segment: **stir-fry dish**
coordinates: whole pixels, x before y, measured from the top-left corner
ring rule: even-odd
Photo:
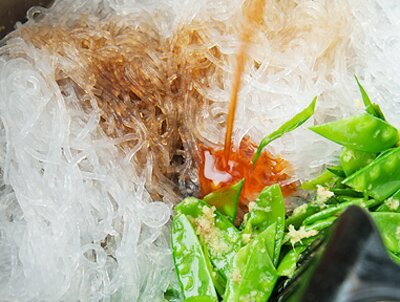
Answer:
[[[380,231],[389,253],[393,260],[400,264],[400,162],[399,131],[385,120],[384,116],[378,105],[373,104],[356,77],[365,107],[365,113],[325,124],[308,127],[313,131],[343,147],[340,156],[340,165],[328,167],[323,174],[302,184],[302,189],[312,191],[310,199],[290,212],[286,212],[282,192],[278,184],[265,187],[255,199],[249,203],[244,219],[238,226],[234,224],[243,181],[223,190],[211,193],[201,200],[193,197],[188,197],[176,206],[171,228],[171,242],[176,272],[180,287],[172,288],[166,293],[166,301],[268,301],[279,278],[291,278],[295,272],[300,254],[329,227],[347,207],[354,205],[364,208],[370,212]],[[316,99],[308,107],[262,140],[259,147],[252,160],[252,164],[256,165],[261,151],[268,143],[290,131],[294,130],[313,115]]]
[[[0,301],[37,302],[74,301],[185,302],[217,301],[254,302],[278,301],[281,292],[295,282],[303,269],[302,260],[312,248],[333,234],[348,207],[353,206],[375,222],[387,250],[387,262],[396,268],[400,260],[400,119],[400,4],[395,0],[54,0],[47,7],[35,6],[27,11],[26,17],[0,40]]]

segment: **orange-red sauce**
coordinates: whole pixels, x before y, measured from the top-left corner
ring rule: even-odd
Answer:
[[[277,183],[285,183],[281,186],[283,194],[287,196],[296,190],[296,183],[286,184],[290,177],[288,173],[291,168],[287,161],[280,157],[275,157],[265,151],[261,155],[254,167],[252,169],[252,159],[254,154],[258,147],[247,138],[244,138],[241,142],[238,150],[231,149],[230,155],[226,165],[223,149],[215,150],[209,147],[201,146],[201,162],[199,174],[201,192],[202,196],[206,195],[221,188],[231,185],[239,181],[243,178],[245,179],[239,202],[245,205],[256,198],[258,194],[265,186]]]

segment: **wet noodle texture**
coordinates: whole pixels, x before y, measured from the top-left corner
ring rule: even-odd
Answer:
[[[250,0],[168,0],[146,1],[120,0],[55,0],[50,8],[33,7],[27,12],[28,22],[20,24],[0,44],[0,299],[7,301],[162,301],[166,290],[177,285],[171,257],[170,234],[170,219],[173,208],[186,195],[201,196],[200,184],[206,194],[217,186],[246,176],[252,154],[261,140],[307,106],[316,95],[318,100],[313,118],[297,129],[268,144],[243,192],[250,196],[267,183],[278,181],[285,193],[292,193],[297,182],[313,178],[323,169],[322,164],[333,164],[338,157],[340,147],[306,129],[314,123],[322,124],[350,116],[362,110],[358,106],[359,91],[354,82],[354,73],[368,90],[371,100],[378,103],[389,123],[399,127],[400,71],[400,7],[396,0],[265,0],[265,10],[253,10]],[[224,165],[209,178],[200,179],[198,172],[207,150],[214,163],[222,158],[230,100],[236,89],[237,99],[230,153],[231,162],[242,163],[227,171]],[[238,85],[236,70],[243,71]],[[238,55],[246,38],[242,59]],[[245,29],[251,23],[251,34]],[[288,205],[295,195],[285,200]]]
[[[215,69],[203,52],[197,32],[183,28],[174,36],[169,39],[163,37],[149,24],[139,22],[136,27],[113,20],[106,22],[84,18],[69,25],[55,26],[41,25],[29,27],[22,30],[22,36],[37,47],[45,50],[67,61],[58,68],[56,78],[61,90],[66,94],[68,89],[73,89],[79,98],[82,107],[91,110],[94,100],[100,111],[100,124],[105,133],[116,140],[121,149],[132,158],[137,170],[147,174],[149,180],[146,187],[154,198],[163,198],[176,202],[183,193],[197,193],[195,165],[193,154],[199,141],[192,129],[192,124],[204,103],[203,97],[193,89],[193,82],[200,81],[204,83]]]

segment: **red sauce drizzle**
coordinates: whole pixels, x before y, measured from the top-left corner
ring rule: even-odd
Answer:
[[[253,168],[252,167],[252,159],[254,154],[258,147],[247,138],[244,138],[241,142],[238,150],[231,149],[227,165],[225,163],[225,155],[223,149],[215,150],[204,146],[200,146],[201,151],[200,180],[200,185],[202,197],[221,188],[234,184],[244,178],[244,183],[239,202],[243,205],[247,205],[250,201],[255,200],[260,191],[266,186],[280,182],[282,191],[285,196],[289,195],[296,190],[296,184],[293,182],[288,184],[290,167],[289,163],[281,157],[275,157],[267,152],[263,152]]]

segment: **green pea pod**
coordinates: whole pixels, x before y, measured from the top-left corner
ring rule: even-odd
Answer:
[[[328,167],[327,170],[331,172],[337,176],[342,178],[346,177],[346,176],[342,168],[343,167],[338,166],[334,166],[332,167]]]
[[[385,120],[385,118],[380,108],[377,104],[373,104],[370,99],[366,92],[360,83],[356,75],[355,74],[355,78],[358,86],[361,93],[364,104],[367,112],[372,115],[383,120]]]
[[[340,158],[342,168],[346,175],[347,177],[364,167],[372,162],[376,157],[376,153],[372,153],[360,151],[344,147],[341,153]]]
[[[231,186],[213,192],[205,196],[203,199],[206,202],[210,205],[215,206],[220,212],[228,217],[233,222],[235,221],[238,204],[239,199],[244,182],[243,178],[242,180],[235,184]]]
[[[362,198],[350,199],[349,197],[350,200],[327,208],[306,218],[303,223],[305,225],[309,225],[334,215],[337,215],[341,213],[347,208],[352,205],[355,205],[367,208],[373,207],[380,204],[381,202],[373,199],[365,200]]]
[[[364,196],[363,193],[361,193],[349,188],[330,188],[330,191],[334,193],[338,197],[354,197],[359,198]],[[339,198],[336,198],[336,200],[343,201]]]
[[[337,218],[338,217],[328,217],[323,220],[318,221],[313,224],[307,225],[305,227],[305,231],[315,230],[318,232],[319,232],[326,229],[326,228],[330,227]]]
[[[202,246],[207,266],[207,267],[209,271],[215,288],[217,292],[221,298],[224,294],[226,285],[226,280],[213,266],[210,259],[209,254],[208,248],[205,242],[201,242],[201,246]]]
[[[390,197],[384,201],[376,211],[377,212],[395,212],[400,213],[400,190],[399,190],[396,192]]]
[[[202,201],[193,197],[189,197],[185,199],[175,207],[175,212],[184,214],[190,219],[198,235],[205,243],[209,252],[209,256],[212,263],[217,270],[226,280],[230,269],[230,263],[232,259],[241,245],[241,235],[235,226],[225,216]]]
[[[243,301],[262,302],[267,301],[271,294],[278,277],[275,267],[268,251],[268,247],[274,243],[274,239],[271,240],[271,228],[277,227],[273,224],[257,236],[251,242],[240,249],[234,258],[232,264],[232,274],[228,281],[225,295],[224,302],[239,302]]]
[[[277,272],[279,276],[285,276],[291,278],[293,275],[297,267],[297,263],[300,255],[307,247],[307,245],[300,245],[286,253],[284,257],[282,259],[277,269]]]
[[[362,192],[377,200],[381,201],[387,198],[400,189],[400,148],[395,148],[390,151],[381,156],[380,156],[368,165],[344,180],[342,183],[352,188],[357,191]]]
[[[181,288],[184,299],[184,301],[204,301],[217,302],[218,300],[208,268],[202,248],[194,230],[190,222],[185,215],[179,215],[174,217],[172,223],[171,234],[172,250],[175,267],[177,275]]]
[[[375,222],[385,244],[388,250],[395,254],[400,254],[400,213],[384,213],[382,212],[378,213],[370,213]]]
[[[286,122],[275,131],[270,134],[262,139],[258,148],[254,156],[252,161],[254,166],[262,151],[268,144],[284,135],[286,133],[293,131],[307,121],[314,113],[315,106],[317,98],[316,96],[307,108],[302,111],[293,117],[293,118]]]
[[[309,129],[332,141],[342,145],[346,147],[361,151],[375,153],[383,151],[394,146],[399,140],[397,129],[386,122],[367,113],[333,122],[311,127]]]
[[[310,203],[306,204],[304,204],[294,209],[294,210],[291,216],[289,216],[286,220],[286,227],[290,226],[288,225],[292,225],[296,228],[299,228],[305,219],[320,210],[320,207],[314,204]]]
[[[335,183],[341,177],[339,177],[330,171],[326,169],[322,174],[311,180],[302,183],[301,188],[304,190],[313,190],[317,189],[317,186],[320,186],[329,187]]]
[[[279,185],[276,184],[271,186],[264,188],[259,195],[255,202],[250,204],[250,210],[246,217],[245,227],[243,231],[244,234],[258,234],[262,232],[273,223],[277,225],[275,241],[275,249],[273,257],[272,255],[273,263],[276,265],[278,261],[285,225],[285,209],[283,196]]]

